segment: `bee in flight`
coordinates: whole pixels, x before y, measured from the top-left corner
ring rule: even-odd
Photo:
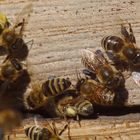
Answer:
[[[25,128],[25,132],[26,136],[30,138],[30,140],[62,140],[62,138],[60,137],[64,131],[65,131],[68,126],[68,124],[65,125],[63,129],[59,132],[58,133],[58,129],[56,127],[54,122],[52,123],[52,127],[48,121],[47,122],[47,126],[45,127],[41,127],[38,125],[37,124],[32,126],[29,126]]]
[[[115,64],[115,66],[120,68],[125,66],[131,69],[131,70],[136,68],[140,69],[140,50],[136,45],[136,41],[130,22],[129,25],[129,32],[127,29],[122,23],[121,26],[121,36],[110,35],[103,38],[101,44],[104,49],[106,52],[108,56]],[[121,67],[119,67],[120,65]]]
[[[101,84],[105,87],[112,90],[117,89],[119,87],[123,87],[125,82],[125,80],[121,72],[120,72],[114,67],[110,64],[104,56],[102,52],[100,50],[96,50],[95,53],[92,52],[88,50],[84,50],[82,57],[82,62],[85,66],[88,69],[83,70],[83,72],[85,75],[89,75],[92,79],[95,79]]]
[[[23,60],[27,57],[28,53],[28,49],[27,44],[23,41],[22,36],[23,38],[23,32],[25,28],[25,24],[27,20],[27,17],[29,17],[29,14],[32,10],[32,5],[31,3],[27,5],[26,5],[18,15],[16,19],[15,25],[12,27],[8,28],[4,27],[2,32],[0,36],[0,46],[1,46],[5,47],[8,54],[5,60],[4,59],[4,63],[7,59],[15,58],[19,58],[17,59]]]
[[[4,29],[9,28],[10,24],[10,23],[7,18],[6,15],[0,12],[0,36],[1,34],[2,33]]]

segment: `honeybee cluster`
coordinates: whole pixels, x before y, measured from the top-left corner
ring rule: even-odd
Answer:
[[[0,127],[5,131],[13,129],[15,127],[20,125],[23,112],[41,114],[48,117],[60,117],[65,119],[66,121],[70,118],[74,118],[78,121],[80,116],[84,117],[88,117],[94,114],[94,106],[98,105],[107,106],[124,106],[127,100],[127,95],[128,93],[125,87],[125,83],[126,77],[124,73],[125,70],[129,71],[130,73],[134,71],[139,71],[140,67],[140,49],[136,47],[136,40],[130,23],[129,26],[129,32],[124,25],[121,25],[121,37],[117,36],[107,36],[102,39],[101,44],[106,53],[108,57],[107,59],[104,54],[101,50],[92,51],[88,50],[84,50],[82,53],[82,58],[81,60],[86,69],[82,70],[85,77],[81,77],[77,71],[77,80],[75,85],[73,85],[69,78],[49,77],[45,82],[37,84],[32,84],[31,90],[29,92],[25,92],[30,82],[30,77],[26,68],[23,61],[25,61],[28,55],[29,49],[23,39],[23,35],[27,20],[32,10],[32,3],[24,7],[17,18],[13,27],[6,16],[2,13],[0,13],[0,46],[4,48],[6,52],[6,57],[2,63],[0,70],[0,102],[1,100],[0,109]],[[59,140],[62,133],[68,125],[68,123],[64,128],[59,134],[53,122],[53,128],[48,122],[48,127],[44,128],[37,125],[30,126],[25,128],[25,134],[32,140],[45,140],[52,139]],[[10,99],[15,95],[14,99]],[[33,45],[33,40],[30,41]],[[9,123],[12,121],[14,123]],[[26,15],[26,18],[23,17]]]

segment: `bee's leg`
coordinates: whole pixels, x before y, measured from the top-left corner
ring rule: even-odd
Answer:
[[[30,44],[29,51],[31,50],[34,43],[34,40],[33,39],[25,43],[26,45],[29,44]]]
[[[89,77],[94,80],[98,77],[96,77],[96,73],[93,73],[95,72],[89,69],[84,69],[83,72],[86,76],[91,76]]]
[[[129,36],[130,40],[132,43],[136,43],[136,40],[134,35],[133,30],[130,23],[129,24],[129,29],[130,35]]]
[[[55,134],[55,135],[59,135],[58,130],[56,127],[55,122],[52,122],[53,130]]]
[[[76,117],[76,121],[77,120],[80,127],[81,127],[81,124],[80,119],[78,114]]]
[[[125,26],[121,25],[121,33],[124,37],[126,41],[129,41],[130,36]]]
[[[67,123],[59,133],[59,135],[63,135],[61,134],[69,127],[70,123],[71,122],[67,120]]]
[[[25,20],[24,18],[20,29],[19,35],[23,36],[22,35],[22,33],[24,29]]]
[[[25,19],[23,19],[23,21],[19,23],[14,27],[17,28],[21,26],[19,33],[20,36],[22,36],[23,28],[24,30]]]
[[[7,54],[6,58],[1,62],[4,63],[8,60],[10,56],[8,55]]]

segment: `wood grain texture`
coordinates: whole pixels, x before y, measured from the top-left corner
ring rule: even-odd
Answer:
[[[25,39],[27,42],[32,39],[34,39],[34,44],[30,51],[29,55],[27,59],[28,69],[31,75],[32,83],[37,82],[42,82],[46,80],[48,76],[55,75],[55,76],[70,77],[74,83],[76,79],[75,72],[76,74],[76,69],[81,70],[83,69],[83,65],[81,63],[81,50],[87,48],[91,49],[89,50],[101,49],[101,41],[102,37],[110,33],[112,33],[115,28],[120,28],[119,24],[116,19],[119,17],[132,23],[138,46],[140,45],[140,13],[139,9],[140,5],[140,1],[138,0],[80,0],[11,0],[0,0],[0,11],[6,13],[9,19],[14,23],[16,13],[20,11],[24,6],[30,2],[32,2],[34,7],[26,29],[24,33],[25,35]],[[134,118],[133,113],[131,116],[127,114],[127,117],[116,117],[111,120],[107,117],[101,119],[90,121],[81,121],[85,126],[81,128],[77,127],[78,126],[74,127],[75,122],[71,126],[72,131],[71,132],[74,140],[79,139],[79,135],[81,134],[80,139],[92,139],[99,140],[103,139],[112,140],[117,140],[140,139],[139,132],[140,127],[139,122],[139,114],[135,114],[137,117],[137,119]],[[126,81],[126,86],[129,91],[128,105],[140,105],[140,88],[134,82],[131,77]],[[22,131],[16,138],[13,138],[13,140],[17,139],[20,140],[26,139]],[[88,138],[84,138],[82,134],[87,135],[88,135]],[[5,56],[1,56],[0,60],[3,60]],[[64,134],[66,135],[66,131]]]
[[[79,127],[79,124],[75,121],[71,121],[70,126],[70,135],[72,140],[80,140],[78,139],[85,140],[130,140],[139,140],[140,136],[139,132],[140,130],[140,123],[139,118],[140,120],[139,114],[135,114],[135,116],[132,114],[129,115],[121,117],[115,117],[117,118],[111,117],[101,117],[100,119],[92,120],[94,121],[89,120],[85,120],[81,121],[81,127]],[[23,128],[21,127],[21,128],[14,132],[18,135],[14,136],[15,135],[10,135],[10,140],[27,140],[29,139],[25,136]],[[60,130],[64,127],[65,123],[66,124],[64,121],[60,120],[55,120],[55,123],[59,131]],[[24,125],[24,126],[29,125],[34,125],[33,119],[32,119],[25,120]],[[39,120],[39,125],[42,126],[47,127],[47,125],[46,120]],[[68,139],[67,134],[68,136],[68,130],[67,130],[62,134],[62,138],[67,140]],[[51,123],[53,121],[47,120]]]

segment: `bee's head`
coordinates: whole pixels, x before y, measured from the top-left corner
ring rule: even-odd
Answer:
[[[135,54],[135,56],[133,60],[133,64],[137,66],[140,66],[140,50],[137,50]]]
[[[77,115],[77,111],[75,107],[70,105],[66,105],[64,108],[64,114],[69,117],[75,117]]]

